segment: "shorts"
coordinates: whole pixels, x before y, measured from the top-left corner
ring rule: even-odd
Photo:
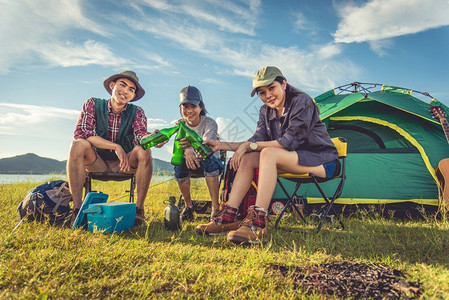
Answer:
[[[199,169],[193,170],[188,169],[184,158],[181,166],[174,166],[175,176],[175,180],[178,182],[182,182],[190,178],[190,173],[200,174],[206,177],[219,176],[224,167],[222,163],[216,156],[212,155],[205,160],[200,160],[201,165]]]
[[[120,160],[104,161],[97,153],[97,157],[94,163],[90,164],[92,165],[85,166],[85,170],[90,173],[97,172],[107,172],[116,173],[135,174],[137,170],[131,167],[130,166],[130,170],[126,172],[121,172],[120,169]]]
[[[336,160],[323,164],[324,170],[325,168],[326,178],[331,178],[338,175],[340,173],[340,169],[341,165],[339,160],[337,158]]]

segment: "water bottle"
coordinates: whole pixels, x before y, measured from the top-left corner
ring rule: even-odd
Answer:
[[[175,196],[169,196],[168,202],[164,202],[169,205],[165,208],[164,213],[164,225],[166,229],[171,230],[180,230],[181,228],[180,217],[180,213],[179,208],[175,205],[176,201],[176,200]]]

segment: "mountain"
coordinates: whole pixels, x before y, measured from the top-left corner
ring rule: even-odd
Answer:
[[[28,153],[23,155],[19,155],[14,157],[0,159],[0,174],[41,174],[62,173],[66,173],[66,161],[59,161],[54,159],[41,157],[32,153]],[[167,162],[153,157],[153,166],[154,172],[166,172],[173,173],[173,166]]]

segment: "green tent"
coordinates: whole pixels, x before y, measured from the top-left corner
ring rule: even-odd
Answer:
[[[344,137],[348,143],[347,168],[347,179],[341,197],[335,202],[341,204],[381,204],[410,202],[425,205],[439,206],[439,183],[435,174],[435,169],[441,159],[449,158],[449,145],[439,120],[431,117],[430,106],[438,106],[449,114],[449,108],[429,95],[408,89],[376,84],[351,83],[334,89],[318,96],[314,99],[321,111],[320,116],[327,126],[331,137]],[[300,188],[298,195],[307,199],[307,203],[319,203],[323,202],[314,186],[308,183]],[[335,190],[335,183],[329,182],[323,185],[328,192]],[[282,191],[278,187],[275,191],[274,198],[284,198]],[[292,189],[294,184],[286,180],[282,181]],[[428,104],[421,99],[425,96],[432,100]]]

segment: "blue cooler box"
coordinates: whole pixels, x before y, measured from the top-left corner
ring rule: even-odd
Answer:
[[[127,230],[133,226],[134,224],[136,213],[136,203],[114,202],[108,202],[106,203],[100,203],[90,204],[88,208],[84,212],[87,216],[88,231],[92,232],[94,231],[117,232]]]

